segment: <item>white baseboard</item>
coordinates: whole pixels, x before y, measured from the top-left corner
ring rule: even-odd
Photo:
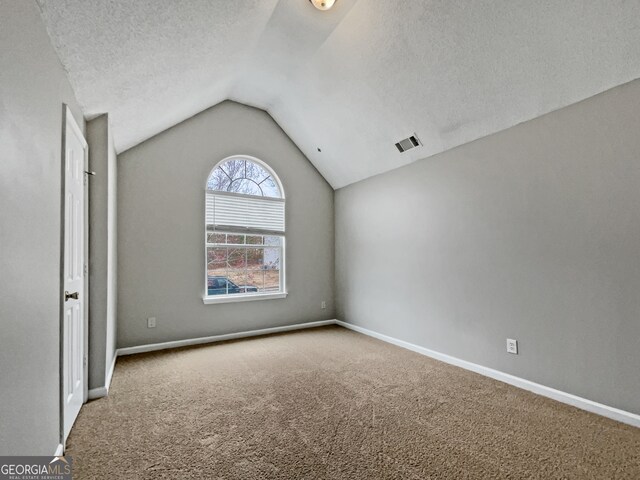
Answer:
[[[319,321],[297,324],[235,333],[189,339],[137,346],[118,349],[117,355],[121,356],[148,352],[194,345],[213,343],[223,341],[250,337],[290,331],[317,327],[335,324],[336,320]]]
[[[54,455],[55,457],[62,456],[63,456],[64,452],[64,448],[63,444],[59,444],[56,449]]]
[[[341,321],[336,319],[335,323],[341,326],[352,330],[427,356],[443,362],[457,366],[549,398],[629,425],[640,427],[640,415],[622,410],[602,404],[539,384],[505,373],[435,351],[358,326]]]
[[[92,389],[91,388],[88,392],[88,400],[92,400],[100,398],[105,397],[108,395],[108,389],[104,386],[100,387],[99,387]]]
[[[106,373],[105,386],[92,389],[88,390],[88,399],[91,400],[101,398],[107,396],[109,389],[115,366],[118,354],[117,349],[114,353],[113,360],[109,369]]]

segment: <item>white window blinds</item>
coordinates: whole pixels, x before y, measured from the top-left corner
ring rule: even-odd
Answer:
[[[235,231],[239,230],[254,231],[258,233],[270,233],[283,234],[285,230],[285,203],[283,198],[271,198],[221,192],[206,190],[206,225],[211,226],[216,230],[230,230]]]

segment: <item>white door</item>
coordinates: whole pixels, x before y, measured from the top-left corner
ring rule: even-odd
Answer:
[[[65,442],[84,401],[85,335],[85,282],[84,273],[85,219],[85,164],[88,152],[87,143],[67,107],[65,116],[64,201],[63,307],[62,389],[64,436]]]

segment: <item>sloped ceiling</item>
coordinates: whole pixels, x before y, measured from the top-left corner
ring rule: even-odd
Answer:
[[[640,0],[339,0],[329,12],[316,11],[307,0],[37,0],[48,30],[87,117],[109,111],[118,151],[123,151],[227,98],[265,109],[280,124],[335,189],[523,122],[640,77]],[[400,154],[393,143],[416,132],[425,146]]]

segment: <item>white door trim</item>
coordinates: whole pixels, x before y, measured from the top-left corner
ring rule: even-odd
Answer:
[[[60,237],[59,314],[59,416],[60,444],[57,451],[65,447],[65,417],[64,406],[65,402],[63,398],[64,387],[63,383],[64,379],[64,293],[65,287],[64,282],[65,248],[65,176],[66,140],[67,128],[71,128],[81,142],[84,149],[83,170],[88,171],[88,145],[80,128],[67,105],[62,104],[61,178],[61,220]],[[84,287],[85,297],[83,303],[83,323],[84,327],[83,344],[83,352],[85,360],[83,364],[83,404],[88,400],[88,366],[86,361],[88,352],[88,270],[84,268]],[[88,188],[84,188],[84,267],[88,266]]]

